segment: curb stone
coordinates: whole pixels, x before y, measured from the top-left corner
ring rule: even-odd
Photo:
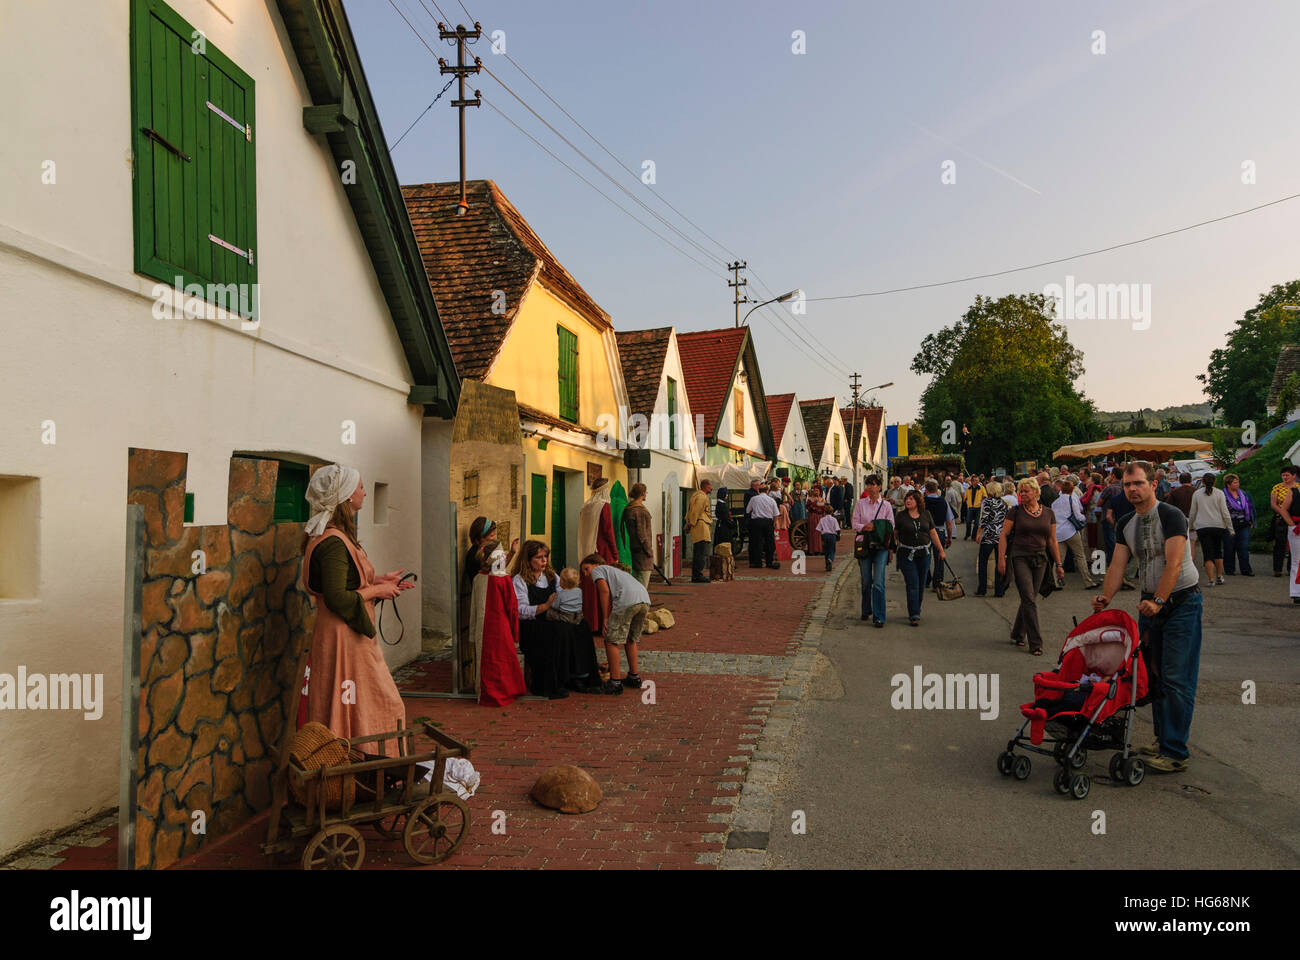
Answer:
[[[751,717],[761,731],[757,740],[740,745],[740,750],[753,750],[746,765],[746,775],[738,798],[732,798],[731,812],[725,815],[727,839],[719,859],[698,862],[714,863],[721,869],[763,869],[766,858],[766,845],[770,830],[784,825],[775,823],[775,791],[781,762],[787,754],[796,706],[807,691],[820,645],[824,626],[849,570],[858,568],[855,563],[845,563],[838,574],[824,582],[800,622],[783,658],[784,668],[771,674],[772,679],[780,679],[782,684],[769,712]]]

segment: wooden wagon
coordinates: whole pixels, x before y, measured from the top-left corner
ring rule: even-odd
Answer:
[[[310,837],[300,861],[303,869],[359,869],[365,859],[365,840],[358,826],[369,826],[383,839],[402,839],[406,853],[418,864],[436,864],[457,851],[467,834],[471,818],[468,807],[459,796],[442,788],[447,758],[471,756],[469,747],[425,721],[422,731],[435,742],[431,751],[415,752],[416,729],[399,725],[397,730],[345,740],[351,757],[361,757],[364,745],[397,740],[399,756],[383,756],[306,770],[285,752],[274,778],[272,806],[263,853],[274,858],[292,853],[301,837]],[[430,762],[434,765],[428,795],[419,795],[418,785],[425,769],[416,765]]]

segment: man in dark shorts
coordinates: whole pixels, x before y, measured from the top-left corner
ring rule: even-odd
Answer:
[[[1143,460],[1129,463],[1123,475],[1124,493],[1135,509],[1118,528],[1114,559],[1108,569],[1102,593],[1093,600],[1094,611],[1104,609],[1121,586],[1122,573],[1130,555],[1137,558],[1142,597],[1139,607],[1139,630],[1151,655],[1148,666],[1158,680],[1159,691],[1151,703],[1156,742],[1140,750],[1150,758],[1146,766],[1155,772],[1170,773],[1186,770],[1189,760],[1188,740],[1195,701],[1202,636],[1202,599],[1199,588],[1199,574],[1191,557],[1187,519],[1175,506],[1156,500],[1153,468]]]

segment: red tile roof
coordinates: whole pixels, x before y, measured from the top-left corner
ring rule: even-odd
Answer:
[[[850,449],[856,454],[858,447],[858,439],[866,428],[866,448],[865,457],[869,460],[878,440],[883,419],[883,407],[859,407],[856,412],[852,407],[840,408],[840,414],[849,435]]]
[[[492,180],[476,180],[467,182],[468,212],[458,215],[459,183],[442,183],[402,186],[402,193],[454,359],[461,375],[481,379],[486,375],[532,283],[537,279],[571,308],[599,328],[611,327],[609,317],[567,272]],[[505,295],[505,313],[493,313],[497,290]]]
[[[788,394],[770,395],[767,398],[768,413],[771,421],[774,443],[779,451],[784,432],[795,397],[793,393]]]
[[[672,332],[671,327],[646,330],[617,332],[616,337],[619,355],[629,399],[630,413],[649,417],[653,414],[661,380],[668,346]]]
[[[883,422],[884,407],[867,407],[863,412],[867,433],[867,453],[868,459],[876,448],[879,440]]]
[[[676,334],[692,414],[702,419],[709,438],[715,435],[730,392],[741,349],[748,334],[745,327]]]

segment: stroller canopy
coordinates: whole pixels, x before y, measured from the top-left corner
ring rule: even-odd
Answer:
[[[1116,673],[1128,660],[1132,653],[1138,637],[1137,625],[1128,613],[1118,610],[1103,610],[1088,617],[1067,635],[1061,651],[1061,661],[1072,650],[1078,650],[1086,665],[1086,672],[1108,677]]]

